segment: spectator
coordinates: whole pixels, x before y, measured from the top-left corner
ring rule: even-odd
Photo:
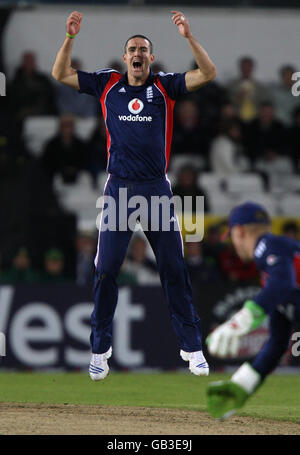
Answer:
[[[206,132],[202,125],[198,107],[195,101],[191,99],[184,99],[186,100],[179,102],[176,110],[173,141],[172,150],[174,154],[190,154],[199,155],[206,159],[208,150],[208,140]]]
[[[188,271],[190,275],[191,283],[194,284],[201,282],[214,282],[219,279],[219,274],[217,268],[214,263],[210,261],[210,259],[203,256],[203,249],[202,244],[199,240],[199,242],[187,242],[185,245],[185,259]]]
[[[66,85],[60,83],[56,83],[56,101],[58,112],[61,115],[67,114],[71,113],[71,114],[83,117],[94,117],[100,109],[100,104],[95,98],[85,94],[81,94],[73,89],[73,88]],[[81,61],[76,58],[72,60],[72,68],[76,70],[81,70]]]
[[[44,261],[44,272],[42,276],[41,281],[45,283],[58,284],[71,281],[70,279],[64,275],[64,256],[61,250],[54,248],[46,251]]]
[[[60,173],[65,183],[75,183],[79,174],[85,167],[85,145],[76,135],[74,129],[75,128],[74,119],[71,115],[63,115],[59,121],[59,132],[54,138],[50,139],[46,145],[44,153],[42,157],[42,164],[45,172],[49,177],[52,182],[54,175]]]
[[[287,178],[288,179],[290,174],[293,172],[293,165],[291,160],[289,157],[280,155],[276,149],[269,148],[264,150],[262,154],[261,158],[257,159],[254,169],[262,174],[267,180],[269,187],[274,188],[280,188],[283,183],[284,185],[284,179]]]
[[[208,213],[210,209],[209,204],[209,199],[207,195],[203,189],[199,186],[197,182],[198,176],[197,170],[193,166],[189,165],[184,165],[179,171],[177,177],[177,182],[173,189],[173,194],[180,197],[183,201],[184,196],[192,196],[192,212],[195,213],[197,208],[196,203],[196,196],[204,196],[204,211]],[[184,209],[184,206],[181,207]]]
[[[203,252],[205,257],[209,259],[210,263],[214,264],[219,270],[220,265],[219,262],[220,252],[227,246],[221,241],[222,231],[222,223],[218,224],[214,224],[208,227],[207,231],[204,237],[203,246]]]
[[[236,282],[254,281],[258,280],[259,276],[256,266],[254,261],[248,262],[243,262],[237,255],[231,243],[220,252],[220,265],[224,278],[229,281]]]
[[[100,172],[104,172],[106,170],[107,162],[107,140],[105,123],[102,115],[97,120],[96,126],[88,142],[86,147],[87,151],[87,167],[93,178],[95,182],[97,177]]]
[[[282,235],[283,235],[290,238],[295,240],[299,240],[299,226],[297,222],[295,221],[288,221],[284,223],[282,227]]]
[[[256,118],[245,127],[245,142],[247,146],[248,155],[252,163],[259,157],[260,157],[264,150],[269,148],[283,152],[286,147],[287,149],[287,144],[285,144],[286,134],[283,124],[275,117],[273,105],[269,102],[265,102],[260,106],[258,118]]]
[[[249,161],[244,154],[242,143],[242,138],[240,124],[235,120],[227,121],[220,125],[219,134],[212,142],[210,152],[210,163],[212,171],[220,175],[225,176],[245,171],[249,169]]]
[[[292,91],[292,87],[295,81],[292,80],[292,76],[296,69],[291,65],[285,65],[280,68],[279,72],[279,76],[280,80],[278,84],[274,85],[271,89],[271,94],[273,103],[275,108],[276,116],[285,126],[291,126],[293,119],[293,112],[295,108],[300,107],[300,101],[299,97],[293,96]]]
[[[198,90],[188,96],[195,101],[197,105],[201,112],[202,123],[206,130],[210,131],[218,116],[222,104],[226,102],[228,98],[227,92],[224,87],[214,80],[205,85]],[[191,65],[191,70],[198,70],[198,64],[193,61]]]
[[[228,84],[229,98],[234,105],[238,113],[240,119],[245,122],[253,120],[257,116],[258,106],[267,98],[266,90],[261,83],[256,80],[255,79],[253,74],[255,69],[255,62],[253,58],[249,56],[243,56],[238,60],[239,70],[239,74],[237,78],[233,80]]]
[[[244,123],[239,119],[237,111],[235,107],[231,102],[228,101],[221,105],[221,106],[218,112],[218,114],[216,120],[211,126],[213,134],[212,133],[213,138],[219,134],[219,130],[221,126],[227,123],[234,122],[238,124],[239,124],[243,137],[243,133]]]
[[[294,110],[293,115],[293,122],[292,126],[288,129],[287,134],[288,147],[290,156],[293,161],[295,170],[299,172],[300,170],[300,156],[299,152],[300,148],[300,107],[298,107]]]
[[[155,75],[156,74],[160,72],[166,72],[164,65],[160,62],[159,61],[155,61],[151,66],[152,71]]]
[[[131,279],[133,280],[132,274],[134,276],[137,284],[142,285],[146,285],[159,284],[160,280],[156,265],[153,261],[148,258],[146,253],[147,245],[145,239],[139,235],[135,235],[132,239],[127,260],[124,263],[122,272],[131,275]]]
[[[17,119],[13,119],[12,115],[9,111],[9,104],[8,97],[2,97],[0,105],[0,159],[6,156],[21,159],[30,159],[30,155],[28,151],[24,140],[21,135],[20,126],[16,120]],[[3,104],[3,99],[5,101]]]
[[[14,284],[25,283],[35,283],[39,281],[39,275],[36,271],[31,268],[31,260],[27,248],[23,247],[18,250],[13,258],[12,264],[11,268],[3,272],[1,276],[1,282],[4,283]]]
[[[36,57],[35,53],[31,51],[28,51],[23,54],[21,64],[16,73],[9,87],[9,95],[11,102],[11,106],[12,112],[17,121],[21,123],[27,116],[40,115],[52,115],[56,114],[54,90],[49,78],[44,74],[38,71],[36,61]]]
[[[117,281],[118,286],[132,285],[136,285],[138,284],[138,280],[135,271],[131,271],[127,269],[127,264],[128,260],[126,257],[121,267]],[[130,269],[130,264],[129,267]]]
[[[108,64],[108,68],[114,69],[122,74],[123,74],[124,70],[123,62],[117,59],[112,59]]]
[[[79,230],[76,240],[77,265],[76,268],[76,283],[81,286],[86,285],[90,286],[93,282],[94,278],[94,261],[96,250],[96,237],[94,232],[89,230]]]
[[[227,102],[223,104],[222,104],[220,108],[219,115],[219,124],[222,124],[223,122],[230,121],[235,121],[239,122],[238,114],[236,109],[232,102]]]

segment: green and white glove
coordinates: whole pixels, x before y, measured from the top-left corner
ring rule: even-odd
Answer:
[[[209,353],[214,356],[223,358],[228,357],[235,357],[238,353],[241,337],[254,330],[261,325],[266,315],[263,309],[253,301],[247,300],[242,309],[238,312],[230,319],[218,327],[207,337],[206,341]]]
[[[210,383],[206,391],[207,399],[207,407],[208,411],[213,418],[225,419],[236,413],[245,403],[251,395],[255,392],[262,382],[260,374],[247,362],[240,367],[232,377],[231,380],[214,382]]]

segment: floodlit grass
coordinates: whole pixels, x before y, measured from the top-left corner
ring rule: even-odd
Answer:
[[[208,377],[197,377],[190,374],[172,373],[154,373],[150,374],[136,373],[117,373],[113,372],[102,382],[92,382],[87,374],[79,373],[1,373],[0,374],[0,402],[61,403],[88,405],[137,406],[148,407],[178,408],[205,411],[206,407],[205,391],[208,383],[212,381],[229,378],[229,375],[213,373]],[[298,422],[300,418],[300,379],[298,375],[272,375],[249,401],[239,414],[248,416]]]

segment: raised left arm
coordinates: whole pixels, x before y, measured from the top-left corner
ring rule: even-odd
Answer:
[[[212,80],[216,77],[216,70],[215,66],[208,55],[204,49],[197,41],[192,34],[190,26],[188,21],[181,11],[172,11],[173,15],[172,19],[174,24],[178,26],[178,29],[181,35],[186,38],[194,56],[196,62],[198,66],[198,69],[187,71],[185,77],[187,90],[190,92],[194,91]]]

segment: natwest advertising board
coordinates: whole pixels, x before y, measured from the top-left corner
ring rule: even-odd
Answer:
[[[87,370],[90,359],[90,318],[93,308],[91,289],[72,285],[53,285],[49,286],[24,285],[20,286],[0,286],[0,333],[5,335],[5,346],[6,356],[1,358],[1,367],[9,369],[80,369]],[[178,343],[172,328],[168,310],[161,287],[157,286],[120,287],[118,303],[113,326],[113,354],[109,365],[114,369],[138,369],[153,368],[171,370],[188,367],[180,357]],[[219,283],[216,285],[199,285],[194,289],[195,305],[202,321],[203,339],[203,349],[211,368],[215,368],[239,364],[254,357],[268,337],[268,324],[267,319],[262,326],[242,339],[238,356],[234,359],[217,359],[209,356],[204,341],[209,332],[241,308],[245,300],[253,298],[259,290],[259,286]],[[281,362],[285,365],[299,365],[300,357],[291,356],[291,348]]]
[[[82,369],[87,368],[90,358],[90,318],[93,308],[93,303],[90,289],[69,285],[35,286],[26,285],[14,287],[10,286],[0,286],[0,331],[6,335],[6,355],[3,359],[2,366],[7,368],[38,369],[47,368]],[[171,324],[168,311],[160,287],[124,287],[119,290],[119,298],[113,326],[113,357],[110,363],[112,367],[118,369],[141,368],[161,368],[172,369],[185,366],[179,355],[179,349]]]

